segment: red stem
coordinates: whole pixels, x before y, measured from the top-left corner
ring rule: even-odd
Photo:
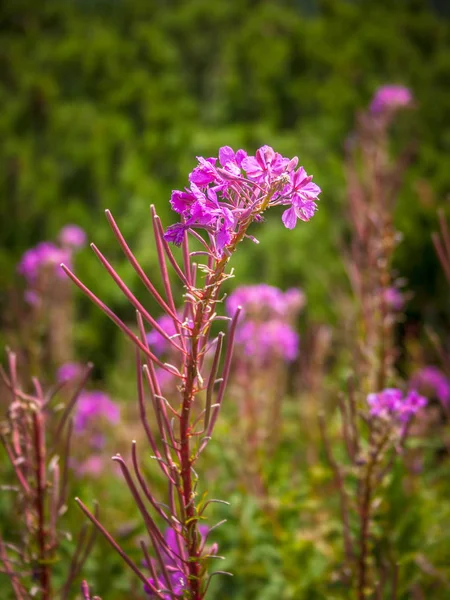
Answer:
[[[195,396],[194,384],[197,374],[198,340],[198,325],[203,321],[203,312],[200,307],[198,312],[195,326],[192,336],[192,347],[187,366],[187,373],[180,424],[180,437],[181,445],[180,456],[183,499],[186,513],[187,545],[190,561],[188,566],[189,570],[189,585],[193,600],[201,600],[200,577],[201,566],[199,560],[199,553],[195,504],[193,500],[190,442],[191,433],[190,422],[191,406]]]
[[[36,485],[36,507],[38,519],[37,539],[39,550],[39,577],[42,590],[42,600],[50,600],[52,595],[51,590],[51,577],[47,554],[47,533],[45,521],[46,472],[45,459],[45,444],[43,426],[43,416],[36,412],[33,416],[34,442],[36,465],[35,463]]]
[[[242,224],[229,249],[230,253],[217,261],[207,287],[203,292],[203,296],[197,303],[197,309],[191,335],[191,347],[187,357],[186,366],[186,375],[180,422],[180,454],[182,489],[182,494],[185,512],[186,541],[189,558],[189,589],[192,600],[202,600],[205,592],[201,587],[201,572],[202,566],[200,561],[201,549],[199,544],[201,537],[198,532],[197,521],[197,509],[194,501],[192,477],[192,466],[198,455],[191,455],[190,440],[193,434],[191,426],[191,408],[197,392],[195,385],[197,377],[202,343],[206,339],[208,326],[204,319],[210,315],[210,309],[214,307],[226,265],[239,242],[244,238],[247,229],[254,216],[250,216],[248,220]],[[218,393],[223,396],[223,389]],[[225,365],[229,368],[229,364]]]
[[[373,488],[372,483],[373,472],[376,466],[378,459],[386,444],[389,438],[389,431],[387,431],[377,446],[371,454],[367,465],[366,472],[363,482],[363,486],[362,501],[360,505],[360,531],[359,546],[360,550],[358,562],[357,599],[363,600],[367,597],[368,577],[367,570],[368,546],[370,527],[372,517],[371,508]]]

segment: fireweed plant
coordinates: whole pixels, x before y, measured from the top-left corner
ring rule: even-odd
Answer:
[[[399,288],[403,282],[393,271],[392,262],[400,237],[394,226],[393,217],[397,197],[403,182],[403,175],[412,158],[411,146],[407,148],[398,156],[393,158],[390,151],[391,129],[401,110],[413,107],[412,93],[406,87],[388,85],[380,88],[375,94],[369,108],[358,115],[354,133],[347,140],[346,172],[348,199],[348,214],[351,231],[351,241],[344,253],[357,311],[352,320],[359,327],[355,332],[351,326],[349,345],[353,339],[358,339],[358,345],[354,353],[354,362],[358,377],[366,394],[387,387],[394,374],[394,364],[397,354],[393,337],[394,327],[400,316],[406,298]]]
[[[419,386],[430,391],[433,396],[439,400],[446,417],[447,423],[450,423],[450,356],[447,348],[447,344],[437,336],[435,332],[429,331],[429,335],[438,355],[442,367],[445,373],[436,367],[430,366],[422,368],[419,372],[415,373],[412,379],[412,385]],[[439,232],[433,233],[432,238],[436,253],[448,284],[450,284],[450,230],[448,222],[442,210],[438,212]],[[447,442],[447,448],[450,453],[450,443]]]
[[[315,213],[320,189],[298,164],[298,158],[288,159],[264,145],[252,157],[242,150],[235,152],[229,147],[221,147],[218,158],[198,158],[198,164],[189,176],[189,188],[173,191],[170,203],[181,220],[164,231],[155,209],[151,208],[154,235],[164,293],[161,295],[142,269],[122,235],[111,213],[107,211],[107,218],[125,255],[147,289],[162,309],[170,327],[165,327],[146,310],[96,246],[91,247],[106,270],[137,311],[137,335],[64,265],[62,267],[79,288],[109,316],[136,345],[137,392],[142,424],[156,464],[168,482],[167,502],[163,505],[153,494],[141,471],[135,441],[131,448],[131,466],[119,454],[112,458],[118,463],[146,527],[152,550],[142,541],[143,566],[137,565],[83,503],[77,498],[78,504],[141,581],[149,597],[161,599],[187,598],[200,600],[205,597],[211,577],[221,571],[208,572],[208,561],[216,556],[217,547],[209,541],[212,530],[204,527],[207,506],[215,501],[200,493],[197,462],[211,438],[224,396],[231,365],[233,347],[240,310],[238,306],[231,317],[217,316],[218,305],[221,301],[221,285],[233,275],[227,268],[233,254],[244,239],[257,240],[248,232],[251,224],[263,222],[265,210],[278,206],[285,207],[281,220],[288,229],[294,228],[298,220],[309,221]],[[154,329],[170,346],[171,363],[164,362],[148,342],[147,325]],[[176,393],[167,398],[162,392],[157,371],[168,373],[177,380]],[[172,292],[168,265],[185,288],[181,309]],[[212,340],[211,331],[214,322],[230,320],[227,345],[222,331]],[[150,426],[144,389],[147,385],[156,421],[156,435]],[[176,260],[169,243],[182,247],[182,264]],[[190,251],[190,241],[200,244],[201,251]]]
[[[282,399],[286,394],[287,367],[299,357],[299,337],[295,329],[295,323],[305,303],[305,296],[300,290],[292,288],[284,292],[278,288],[264,284],[237,287],[226,299],[225,306],[227,314],[232,316],[241,305],[241,314],[236,330],[234,355],[230,379],[230,389],[236,409],[236,417],[232,427],[239,432],[238,440],[239,452],[244,458],[235,465],[248,488],[262,501],[268,495],[267,484],[264,475],[264,466],[270,462],[277,447],[279,435],[282,428]]]
[[[398,388],[387,388],[378,393],[370,393],[360,409],[358,405],[354,386],[350,385],[347,399],[340,402],[342,422],[342,435],[349,462],[344,465],[336,460],[327,431],[325,418],[321,415],[320,424],[327,459],[333,471],[335,482],[340,498],[340,508],[343,527],[343,537],[346,571],[358,600],[375,597],[383,597],[388,591],[393,599],[397,598],[398,566],[386,557],[380,556],[375,547],[374,526],[377,510],[383,502],[384,483],[392,468],[398,454],[402,452],[410,432],[413,417],[427,405],[427,399],[414,390],[404,393]],[[352,492],[356,476],[356,493]],[[356,513],[356,527],[354,517]]]
[[[400,238],[394,227],[393,213],[403,174],[411,158],[411,150],[407,149],[398,157],[392,158],[390,150],[391,128],[400,110],[414,106],[411,91],[401,86],[384,86],[377,91],[368,109],[358,115],[355,131],[347,142],[347,183],[351,242],[345,253],[356,309],[353,313],[348,343],[352,351],[352,376],[347,383],[347,392],[341,397],[339,405],[342,425],[342,436],[348,459],[336,460],[324,417],[320,417],[320,427],[327,459],[333,473],[335,486],[339,494],[345,559],[343,578],[351,585],[358,600],[389,595],[398,598],[398,568],[392,557],[383,556],[381,528],[375,526],[381,520],[386,482],[411,433],[412,418],[425,407],[428,401],[411,386],[405,394],[400,388],[395,367],[397,352],[393,330],[401,318],[407,295],[399,289],[402,282],[393,270],[393,257]]]
[[[13,495],[14,509],[10,518],[15,524],[15,531],[10,533],[9,539],[0,539],[0,558],[1,572],[9,578],[16,600],[26,600],[37,597],[43,600],[66,599],[70,597],[73,585],[93,546],[96,530],[83,525],[76,543],[72,557],[68,559],[61,542],[71,536],[64,529],[64,519],[70,494],[69,485],[70,460],[73,437],[73,420],[71,415],[91,370],[90,366],[84,368],[75,387],[65,401],[58,400],[64,384],[56,384],[45,393],[38,379],[32,378],[32,391],[24,391],[19,378],[16,354],[8,351],[8,372],[1,368],[0,373],[7,401],[7,414],[0,424],[0,437],[15,480],[13,484],[2,484],[3,494]],[[18,522],[14,515],[19,516]]]
[[[17,270],[24,284],[23,294],[10,299],[9,311],[13,318],[10,344],[21,354],[20,366],[35,374],[45,372],[49,364],[55,368],[73,359],[73,336],[74,308],[73,287],[60,267],[61,262],[72,265],[78,252],[86,243],[87,237],[85,231],[76,225],[68,224],[61,229],[55,241],[43,241],[25,252],[17,265]]]

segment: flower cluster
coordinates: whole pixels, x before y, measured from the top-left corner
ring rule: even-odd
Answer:
[[[305,304],[305,297],[302,291],[296,288],[292,288],[284,292],[277,287],[265,284],[256,284],[258,285],[240,286],[230,294],[226,300],[226,309],[229,316],[234,315],[240,305],[242,309],[242,316],[249,318],[261,320],[273,318],[289,319],[297,314]]]
[[[75,430],[82,433],[95,419],[104,418],[111,423],[115,424],[119,421],[120,415],[120,411],[119,407],[108,395],[101,391],[95,390],[90,391],[85,391],[80,394],[77,405],[74,421]]]
[[[102,474],[105,468],[105,462],[104,458],[101,454],[95,453],[96,454],[91,454],[84,460],[80,462],[73,460],[72,465],[77,475],[80,477],[86,476],[97,477]]]
[[[299,336],[288,324],[278,320],[272,320],[265,323],[260,323],[253,321],[244,322],[239,328],[236,334],[236,344],[240,347],[244,354],[253,358],[259,363],[266,363],[270,357],[277,356],[288,362],[294,361],[298,354],[299,346]]]
[[[218,159],[198,157],[198,165],[189,175],[190,187],[182,191],[174,190],[171,199],[171,205],[174,211],[181,215],[182,221],[168,228],[165,235],[165,239],[178,245],[182,243],[185,231],[194,228],[204,229],[208,232],[214,256],[222,256],[233,244],[239,236],[241,225],[245,231],[250,222],[261,220],[261,215],[267,208],[278,205],[290,206],[284,213],[282,219],[287,228],[293,229],[298,219],[305,221],[310,220],[317,208],[316,202],[321,190],[306,173],[303,167],[297,168],[298,158],[288,159],[275,152],[271,147],[266,145],[257,150],[255,156],[248,156],[244,150],[235,151],[227,146],[220,148]]]
[[[51,277],[65,278],[65,274],[60,267],[61,263],[71,266],[73,252],[86,244],[86,234],[82,229],[75,225],[67,225],[60,232],[58,237],[60,245],[47,241],[41,242],[24,253],[17,267],[18,272],[25,278],[28,287],[25,293],[25,299],[30,304],[39,304],[42,296],[42,278],[44,274]]]
[[[370,415],[388,421],[393,421],[404,425],[408,423],[415,414],[421,409],[427,405],[427,399],[414,390],[410,390],[405,396],[401,390],[394,388],[388,388],[378,393],[373,393],[368,395],[367,400],[370,410]]]
[[[370,111],[374,114],[380,114],[389,111],[394,111],[398,109],[410,107],[413,103],[413,96],[411,91],[406,87],[399,85],[386,85],[379,87],[375,94],[370,105]]]
[[[299,311],[305,304],[304,296],[300,290],[292,289],[284,292],[275,287],[264,284],[249,286],[243,286],[236,289],[226,300],[226,310],[230,316],[234,314],[238,306],[242,306],[242,316],[236,332],[236,345],[245,356],[251,357],[259,363],[265,363],[274,357],[279,357],[288,362],[292,361],[298,356],[299,342],[299,337],[292,325]]]
[[[411,387],[422,390],[430,395],[436,397],[441,402],[446,405],[450,403],[450,381],[439,368],[432,366],[426,366],[416,373],[411,380]]]
[[[7,489],[10,496],[8,504],[11,524],[11,542],[3,540],[3,530],[0,540],[0,572],[10,577],[13,591],[10,595],[4,580],[1,585],[1,597],[19,599],[68,597],[70,590],[77,586],[76,580],[91,550],[96,534],[83,528],[71,545],[72,537],[67,534],[67,522],[63,520],[73,492],[67,470],[74,465],[73,452],[77,444],[73,444],[72,428],[69,424],[77,399],[77,393],[66,399],[59,398],[57,402],[48,402],[59,392],[56,385],[46,389],[36,377],[24,388],[21,381],[27,369],[18,370],[17,354],[7,350],[7,369],[2,369],[2,381],[11,392],[8,396],[2,395],[4,414],[1,419],[2,444],[6,450],[2,465],[7,461],[14,478],[11,482],[2,474],[2,489]],[[58,591],[54,592],[57,581]]]
[[[29,284],[33,284],[37,279],[42,269],[48,267],[53,268],[56,274],[61,277],[64,277],[64,273],[58,266],[63,262],[70,262],[70,254],[68,250],[61,248],[50,242],[42,242],[26,251],[18,265],[18,272],[23,275]]]
[[[83,229],[78,226],[73,224],[69,224],[62,228],[60,232],[58,237],[60,242],[63,246],[76,249],[85,246],[87,242],[87,237],[86,233]]]

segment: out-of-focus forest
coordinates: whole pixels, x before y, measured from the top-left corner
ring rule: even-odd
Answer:
[[[148,270],[155,266],[155,253],[149,239],[148,205],[154,202],[165,223],[169,223],[169,191],[185,186],[185,173],[193,166],[196,155],[211,156],[221,144],[252,149],[266,142],[288,155],[299,155],[306,168],[320,178],[324,201],[313,226],[288,233],[270,221],[261,233],[262,250],[253,247],[237,259],[236,272],[239,282],[264,280],[283,287],[298,282],[308,294],[310,311],[315,318],[336,318],[333,309],[334,286],[345,282],[345,273],[335,253],[346,233],[345,192],[343,161],[346,140],[351,137],[356,111],[367,105],[376,87],[386,83],[401,83],[412,88],[418,107],[403,119],[395,134],[395,143],[413,144],[414,160],[400,198],[396,218],[405,240],[397,255],[398,268],[415,293],[409,309],[412,320],[427,312],[427,299],[443,293],[429,235],[436,223],[436,206],[445,202],[450,185],[446,156],[450,142],[448,88],[450,76],[449,24],[445,8],[420,0],[347,2],[243,1],[75,1],[36,3],[19,0],[3,4],[1,18],[1,209],[1,289],[9,289],[17,280],[15,266],[25,249],[52,236],[68,221],[85,227],[90,240],[113,246],[103,209],[110,208]],[[106,336],[104,319],[88,302],[80,305],[82,317],[76,331],[80,351],[98,363],[114,358],[116,332],[112,327]],[[126,311],[126,303],[85,249],[78,266],[88,283],[95,282],[115,310]]]
[[[216,531],[219,549],[233,578],[213,577],[209,597],[226,600],[339,600],[349,598],[413,600],[450,598],[448,472],[450,393],[443,410],[433,396],[433,415],[414,431],[405,462],[388,461],[374,520],[369,571],[379,567],[383,584],[352,597],[352,579],[343,548],[339,493],[359,494],[357,459],[348,468],[349,482],[340,482],[328,445],[341,463],[346,461],[337,400],[348,385],[366,335],[367,315],[361,317],[349,266],[357,221],[349,199],[350,155],[359,142],[359,127],[379,86],[398,85],[410,89],[414,101],[389,124],[389,154],[399,160],[399,179],[392,211],[397,245],[389,268],[407,298],[389,334],[393,335],[392,383],[411,381],[415,371],[433,362],[450,375],[448,286],[432,240],[440,213],[447,214],[450,189],[450,4],[443,0],[7,0],[0,5],[0,345],[17,350],[23,379],[36,375],[49,387],[62,363],[94,363],[90,386],[106,391],[120,405],[121,419],[90,429],[88,435],[102,435],[103,454],[129,451],[130,439],[144,444],[136,406],[134,351],[118,328],[83,294],[58,282],[47,316],[26,300],[26,279],[17,270],[25,251],[43,241],[54,241],[67,223],[81,227],[113,264],[129,288],[156,317],[161,312],[118,246],[104,212],[109,209],[147,275],[162,289],[149,209],[153,203],[165,227],[177,219],[169,204],[172,190],[184,188],[198,156],[216,156],[220,147],[244,148],[250,155],[266,143],[286,157],[296,156],[322,190],[316,216],[291,231],[282,226],[277,208],[252,230],[260,244],[249,243],[233,257],[234,278],[224,286],[227,293],[238,286],[264,283],[284,289],[300,288],[306,301],[293,319],[300,334],[300,357],[276,366],[274,373],[253,372],[258,392],[279,404],[272,433],[261,424],[262,438],[273,434],[273,448],[246,447],[247,422],[237,406],[243,387],[236,364],[249,358],[238,354],[216,440],[205,460],[204,475],[210,493],[231,502],[231,507],[214,506],[214,515],[229,522]],[[81,496],[90,506],[96,498],[104,518],[137,564],[143,561],[136,541],[144,530],[127,488],[108,461],[91,464],[84,480],[78,468],[90,443],[82,434],[75,441],[70,497]],[[102,600],[151,598],[99,535],[82,574]],[[75,273],[123,322],[135,324],[135,311],[87,245],[73,255]],[[62,536],[55,578],[59,584],[83,515],[68,500],[67,535]],[[0,535],[18,541],[9,496],[0,496]],[[54,598],[81,598],[78,572],[73,575],[74,586]],[[325,410],[329,438],[320,433],[317,416]],[[367,379],[355,393],[358,403],[366,392]],[[165,491],[163,478],[157,474],[153,486]],[[365,326],[351,330],[356,312]],[[358,531],[356,507],[349,528]],[[181,303],[183,285],[173,283]]]

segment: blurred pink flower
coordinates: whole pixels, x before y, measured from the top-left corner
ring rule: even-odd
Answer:
[[[438,368],[434,366],[426,366],[412,376],[411,386],[424,391],[435,397],[446,405],[450,403],[450,379]]]
[[[79,363],[72,362],[68,362],[60,366],[57,371],[56,376],[58,382],[67,381],[78,377],[82,374],[84,366]]]
[[[379,114],[385,111],[391,110],[396,110],[400,108],[405,108],[412,105],[413,101],[413,96],[411,90],[404,86],[398,85],[386,85],[381,87],[376,91],[370,105],[370,111],[375,114]]]
[[[397,312],[401,311],[404,307],[405,303],[405,297],[403,293],[399,289],[395,287],[390,287],[385,289],[383,294],[384,300],[388,307]]]
[[[62,262],[70,265],[71,254],[68,249],[63,249],[50,242],[42,242],[30,249],[23,254],[22,258],[17,267],[18,272],[23,275],[29,284],[35,282],[42,268],[50,266],[54,268],[55,273],[60,277],[65,277],[65,272],[59,267]]]
[[[91,422],[96,419],[102,417],[114,424],[118,422],[120,418],[120,409],[117,403],[111,400],[109,396],[101,391],[94,390],[92,391],[83,391],[78,399],[74,422],[76,432],[81,432],[86,429]]]
[[[233,316],[240,305],[242,309],[242,316],[245,318],[284,318],[297,313],[305,305],[305,298],[303,292],[297,288],[292,288],[284,292],[277,287],[266,284],[255,284],[257,285],[241,286],[235,289],[228,297],[225,302],[226,310],[229,316]]]
[[[87,240],[87,236],[84,230],[80,227],[76,225],[70,224],[62,228],[59,234],[59,240],[63,246],[67,246],[73,248],[80,248],[86,245]]]
[[[76,471],[78,475],[86,475],[97,476],[101,474],[104,468],[104,460],[102,455],[94,455],[89,456],[86,460],[76,465]]]
[[[298,354],[299,348],[299,336],[290,325],[280,320],[270,320],[266,322],[258,322],[250,320],[244,322],[237,328],[235,340],[237,348],[241,348],[244,354],[252,357],[259,362],[264,363],[277,356],[288,362],[294,361]]]
[[[419,410],[427,405],[428,401],[426,398],[418,394],[415,390],[410,390],[405,396],[401,390],[394,388],[388,388],[378,393],[373,393],[368,395],[367,402],[370,408],[370,415],[385,420],[393,420],[405,425]]]

